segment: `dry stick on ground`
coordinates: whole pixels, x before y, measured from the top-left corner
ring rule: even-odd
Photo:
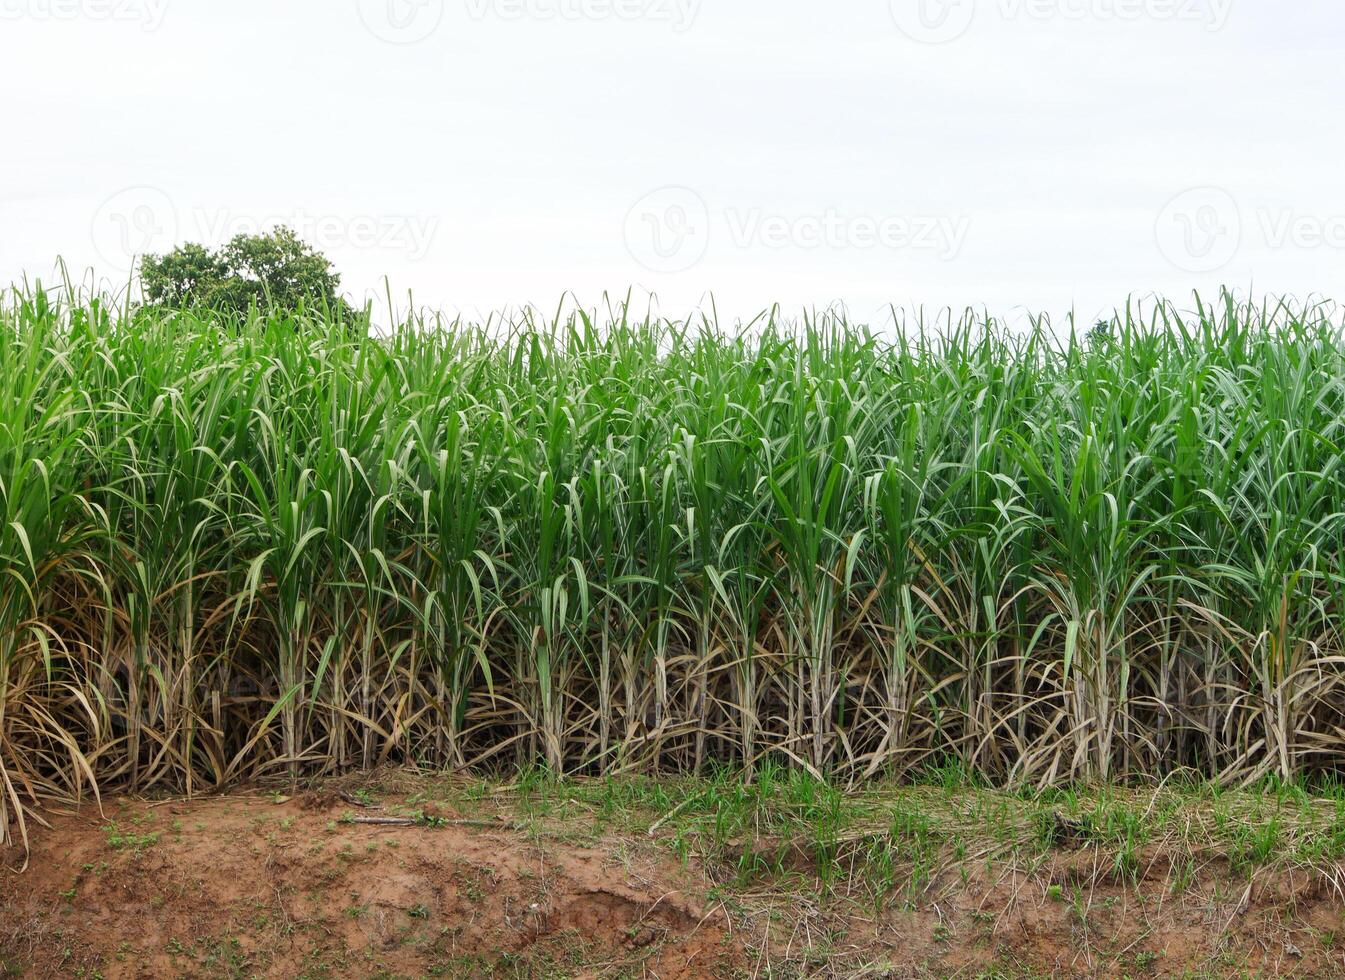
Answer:
[[[339,795],[341,799],[347,803],[365,809],[380,810],[384,808],[380,805],[362,800],[353,794],[343,791]]]
[[[342,822],[358,825],[381,826],[420,826],[428,828],[447,827],[473,827],[489,829],[513,829],[512,825],[502,824],[495,821],[472,819],[435,819],[431,821],[413,817],[351,817]]]

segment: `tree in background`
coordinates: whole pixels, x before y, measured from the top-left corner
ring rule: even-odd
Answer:
[[[141,262],[142,289],[149,304],[169,308],[203,307],[243,314],[253,307],[326,309],[352,319],[358,312],[337,294],[340,278],[327,258],[305,243],[290,229],[279,225],[268,234],[236,236],[220,250],[213,252],[200,244],[187,243],[162,256],[148,255]]]

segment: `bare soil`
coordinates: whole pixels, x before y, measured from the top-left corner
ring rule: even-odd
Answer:
[[[1220,860],[1152,847],[1140,855],[1139,871],[1118,877],[1101,851],[1064,845],[1040,862],[1015,862],[972,848],[913,891],[903,870],[886,898],[859,884],[819,883],[807,851],[767,840],[743,841],[739,853],[701,859],[679,842],[674,819],[665,819],[655,834],[586,817],[582,807],[540,818],[522,813],[506,791],[467,800],[399,775],[392,790],[351,795],[349,782],[289,796],[257,790],[195,801],[122,798],[47,817],[49,827],[35,829],[27,871],[0,871],[0,976],[140,978],[163,977],[794,977],[1345,976],[1345,909],[1331,875],[1287,868],[1248,877]],[[785,857],[768,876],[743,876],[741,857],[763,849]],[[357,823],[396,819],[414,811],[415,824]],[[16,867],[25,855],[12,848],[0,856]],[[644,829],[668,814],[648,814]]]

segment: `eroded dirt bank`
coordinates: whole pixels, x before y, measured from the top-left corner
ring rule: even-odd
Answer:
[[[1345,976],[1345,912],[1330,872],[1287,865],[1251,872],[1214,851],[1155,841],[1124,856],[1060,836],[1037,854],[1024,842],[983,840],[931,815],[913,823],[909,799],[889,806],[906,816],[890,827],[885,851],[860,830],[819,843],[762,832],[712,843],[695,807],[658,809],[638,792],[552,787],[543,801],[525,791],[395,776],[328,784],[291,795],[257,790],[195,801],[123,798],[48,817],[50,827],[34,829],[28,870],[0,876],[0,975],[35,977],[750,977]],[[23,853],[13,848],[3,856],[17,866]]]

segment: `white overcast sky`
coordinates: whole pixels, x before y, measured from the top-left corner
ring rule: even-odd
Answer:
[[[1259,294],[1338,297],[1345,257],[1345,4],[1335,0],[341,0],[0,0],[0,68],[6,136],[0,158],[0,282],[52,277],[58,255],[76,272],[124,283],[133,254],[287,222],[331,256],[352,296],[382,291],[382,278],[420,305],[470,313],[529,303],[551,308],[569,291],[591,306],[606,292],[655,293],[668,314],[714,298],[724,316],[748,315],[777,301],[790,310],[843,302],[857,319],[878,319],[888,304],[1096,315],[1135,296],[1185,297],[1226,284]]]

